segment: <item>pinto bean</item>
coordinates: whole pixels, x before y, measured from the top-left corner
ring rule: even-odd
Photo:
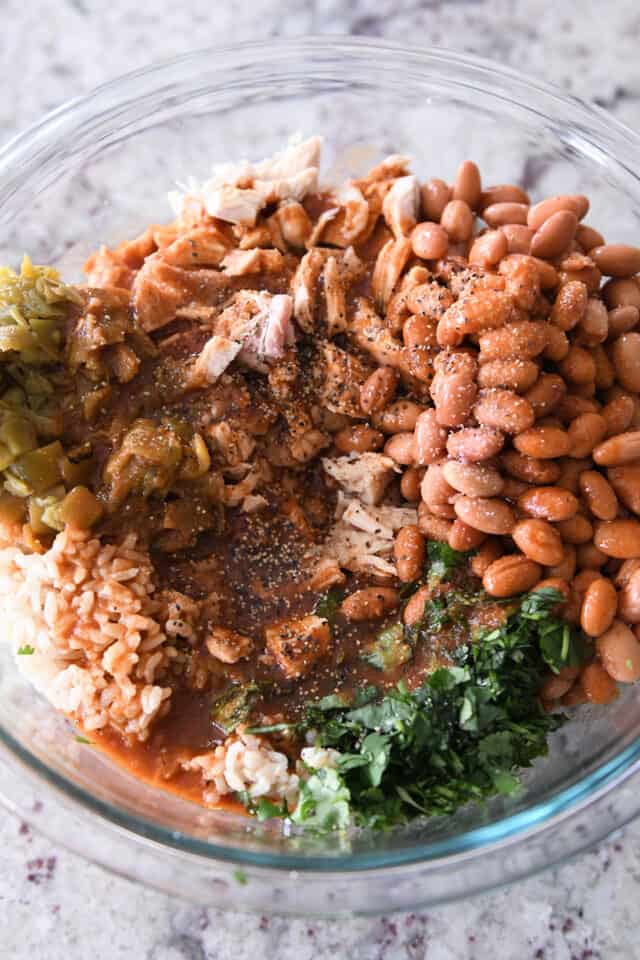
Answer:
[[[564,395],[559,402],[553,413],[562,421],[568,424],[578,416],[585,413],[595,412],[599,412],[599,404],[591,398],[586,398],[579,395],[576,391],[576,385],[572,385],[572,392]]]
[[[600,343],[592,348],[592,353],[595,365],[595,386],[598,391],[602,391],[610,389],[615,384],[615,370],[604,347]]]
[[[554,303],[550,318],[552,322],[562,330],[566,332],[575,328],[585,315],[588,302],[588,293],[586,285],[579,281],[572,281],[560,287]]]
[[[394,543],[394,554],[398,578],[404,582],[411,582],[417,580],[421,573],[425,558],[426,548],[424,538],[417,525],[408,525],[401,528],[396,535]]]
[[[595,363],[591,354],[586,348],[572,344],[567,355],[558,365],[559,371],[566,381],[576,384],[594,383],[595,378]]]
[[[433,514],[448,519],[455,517],[455,511],[452,504],[452,498],[458,493],[448,483],[445,478],[442,464],[429,464],[422,481],[421,488],[422,499]]]
[[[451,427],[460,426],[469,418],[477,393],[477,386],[475,382],[476,367],[475,360],[466,353],[450,353],[435,375],[431,388],[431,394],[435,402],[437,422],[443,426]]]
[[[560,521],[557,525],[558,531],[563,541],[570,544],[577,545],[589,542],[593,535],[593,527],[589,520],[582,514],[578,513],[572,517],[564,521]]]
[[[584,570],[584,569],[597,570],[604,566],[607,561],[607,556],[592,543],[587,543],[576,546],[576,561],[579,569]]]
[[[607,429],[607,423],[602,415],[594,413],[585,413],[578,416],[570,423],[567,434],[569,442],[569,455],[577,459],[581,459],[589,455],[594,448],[604,439]]]
[[[443,517],[434,515],[429,509],[426,503],[422,502],[418,505],[418,524],[420,531],[427,540],[433,540],[443,542],[448,542],[450,532],[452,525],[452,521]]]
[[[621,307],[635,307],[640,309],[640,285],[637,278],[631,277],[620,279],[609,279],[601,290],[607,307],[611,310]]]
[[[618,512],[618,501],[614,489],[604,476],[595,470],[588,470],[581,473],[579,479],[579,487],[586,505],[593,516],[602,520],[614,520]]]
[[[550,259],[558,256],[568,249],[575,237],[578,221],[574,213],[568,210],[558,210],[542,223],[540,227],[535,232],[531,242],[531,254],[537,257]]]
[[[522,359],[531,359],[541,354],[547,343],[547,324],[525,320],[506,324],[496,329],[490,329],[479,336],[480,355],[479,359],[481,364],[492,361],[515,357]]]
[[[446,231],[451,242],[456,243],[464,242],[470,239],[473,231],[474,215],[471,209],[467,203],[461,200],[453,200],[448,202],[443,211],[440,220],[441,225]]]
[[[426,603],[430,601],[432,597],[432,589],[429,585],[425,585],[417,590],[410,598],[405,607],[403,615],[403,621],[406,625],[411,626],[419,622],[424,615]]]
[[[619,620],[614,620],[609,629],[596,640],[596,648],[602,665],[612,679],[622,682],[633,682],[640,678],[640,644],[632,631],[623,623]]]
[[[453,522],[449,532],[448,543],[451,548],[458,551],[465,552],[474,549],[482,544],[486,538],[486,534],[471,527],[466,524],[457,517]]]
[[[512,533],[512,538],[520,550],[530,559],[544,566],[550,567],[560,563],[563,559],[564,553],[559,533],[547,521],[539,519],[525,519],[517,523]]]
[[[351,621],[364,621],[374,619],[379,619],[399,606],[399,593],[393,588],[375,586],[358,590],[346,597],[341,606],[341,611],[345,618]]]
[[[632,624],[636,624],[640,623],[640,567],[629,577],[622,587],[618,597],[618,615],[625,623]]]
[[[543,357],[555,364],[560,363],[568,355],[570,348],[570,344],[567,335],[558,327],[552,324],[548,324],[546,329],[547,343],[543,352]]]
[[[500,184],[488,187],[483,190],[481,194],[479,210],[483,213],[493,204],[504,203],[518,203],[528,206],[530,201],[528,195],[521,187],[511,184]]]
[[[585,633],[593,637],[598,637],[608,629],[616,615],[617,605],[617,593],[611,581],[603,577],[598,577],[589,585],[584,595],[581,610],[581,626]]]
[[[484,541],[470,561],[470,567],[473,574],[481,579],[490,565],[504,553],[504,549],[500,540],[494,537],[490,537]]]
[[[503,232],[507,240],[507,244],[508,254],[515,254],[528,255],[530,251],[531,241],[535,233],[526,226],[515,223],[513,224],[507,224],[498,228]]]
[[[443,211],[451,198],[451,188],[443,180],[436,178],[432,178],[425,183],[421,188],[422,210],[425,217],[428,221],[439,222]]]
[[[480,462],[490,459],[500,452],[504,443],[504,436],[500,431],[486,427],[469,427],[450,433],[447,440],[447,453],[453,458],[474,462]]]
[[[385,439],[383,434],[363,424],[358,424],[344,429],[335,434],[334,439],[334,443],[339,451],[346,454],[353,452],[361,453],[365,452],[378,450],[382,448]]]
[[[398,383],[399,377],[397,371],[390,367],[380,367],[365,380],[360,392],[360,405],[364,413],[369,414],[380,412],[391,403]]]
[[[580,684],[589,702],[601,705],[611,702],[618,696],[618,692],[615,681],[598,661],[594,661],[582,669],[580,676]]]
[[[422,412],[417,419],[414,430],[414,440],[415,460],[417,464],[425,466],[436,462],[442,458],[446,450],[447,432],[437,421],[435,409],[429,409]]]
[[[628,332],[617,338],[611,346],[611,357],[616,373],[617,379],[624,388],[634,393],[640,392],[640,333],[634,332]]]
[[[532,407],[537,418],[552,412],[565,394],[567,389],[564,381],[558,374],[542,373],[535,384],[524,395]]]
[[[575,339],[579,344],[592,347],[605,341],[608,334],[608,313],[604,304],[600,299],[590,296],[586,309],[575,330]]]
[[[555,459],[566,455],[570,448],[570,439],[568,434],[560,428],[552,426],[535,426],[523,431],[514,438],[513,444],[521,454],[538,459]]]
[[[630,464],[626,466],[612,467],[607,470],[608,479],[615,492],[627,509],[640,515],[640,464]]]
[[[540,579],[542,571],[540,565],[521,554],[512,554],[498,559],[491,564],[484,573],[482,582],[485,590],[489,595],[500,598],[513,596],[531,590]]]
[[[443,474],[448,483],[456,490],[470,497],[490,497],[498,495],[501,491],[503,486],[503,479],[496,470],[483,464],[468,463],[456,460],[448,460],[443,465]]]
[[[487,534],[503,535],[511,532],[515,525],[515,516],[513,511],[505,501],[495,498],[469,497],[461,494],[454,499],[454,507],[456,515],[466,524]]]
[[[611,467],[616,466],[624,466],[640,459],[640,431],[632,431],[607,439],[593,450],[593,458],[598,465]]]
[[[490,230],[476,238],[471,247],[468,258],[470,264],[479,264],[488,268],[495,266],[508,252],[508,242],[504,233],[499,230]]]
[[[591,459],[587,459],[580,460],[568,458],[563,458],[559,463],[560,473],[556,482],[556,485],[565,489],[576,495],[579,493],[579,477],[582,472],[586,470],[591,469],[593,465]]]
[[[570,211],[579,221],[585,216],[589,208],[589,201],[587,197],[582,195],[557,195],[546,199],[530,207],[527,220],[530,229],[538,230],[543,224],[560,211]]]
[[[554,484],[560,474],[560,467],[555,461],[538,459],[525,456],[515,450],[510,450],[502,455],[501,462],[504,469],[512,476],[522,481],[539,485]]]
[[[496,389],[481,392],[480,397],[473,409],[476,420],[483,426],[506,433],[518,434],[532,426],[535,418],[532,407],[526,399],[508,390]]]
[[[579,505],[577,498],[568,490],[555,486],[538,486],[524,493],[518,500],[518,508],[531,516],[555,522],[565,520],[575,515]]]
[[[418,417],[426,408],[410,400],[399,399],[388,404],[380,411],[376,411],[372,418],[372,425],[386,434],[392,434],[412,431],[415,427]]]
[[[520,393],[530,390],[537,381],[539,373],[539,367],[534,361],[515,358],[510,358],[503,360],[496,360],[483,364],[478,370],[478,383],[481,388],[493,388],[497,387],[508,388]]]
[[[573,578],[576,569],[577,561],[577,552],[575,546],[566,543],[563,547],[563,556],[559,563],[546,567],[546,572],[548,577],[554,577],[569,581]]]
[[[415,464],[415,444],[413,432],[404,432],[395,434],[388,439],[384,447],[385,454],[393,459],[397,464],[410,466]]]
[[[630,277],[640,271],[640,248],[622,244],[607,244],[593,248],[589,253],[590,257],[601,272],[608,276],[617,278]]]
[[[587,254],[594,246],[599,246],[604,244],[604,239],[600,233],[592,227],[581,222],[576,233],[576,241]]]
[[[610,437],[626,431],[630,425],[634,414],[635,406],[633,397],[627,394],[621,394],[608,402],[602,409],[602,416],[607,424],[606,437]]]
[[[620,306],[609,311],[608,316],[609,337],[615,337],[621,335],[630,331],[637,327],[640,320],[640,309],[635,306]]]
[[[507,225],[527,225],[528,204],[513,202],[503,202],[494,204],[484,208],[482,212],[482,217],[489,226],[496,228]]]
[[[632,519],[616,519],[618,520],[603,521],[596,525],[594,536],[594,545],[607,556],[622,559],[640,557],[640,522]]]
[[[568,692],[573,684],[573,680],[569,679],[564,679],[553,673],[549,673],[546,677],[539,690],[539,694],[540,698],[543,703],[549,703],[558,700]]]
[[[452,190],[452,195],[453,199],[463,201],[474,211],[479,208],[481,196],[481,181],[480,172],[476,164],[469,160],[465,160],[459,165],[456,175]]]
[[[401,493],[404,499],[410,502],[418,502],[421,497],[420,487],[424,471],[417,467],[409,466],[403,472],[400,482],[400,487]]]
[[[447,232],[440,224],[435,222],[426,221],[418,224],[413,230],[410,237],[413,252],[418,257],[426,260],[439,259],[447,256],[449,243],[449,238]]]

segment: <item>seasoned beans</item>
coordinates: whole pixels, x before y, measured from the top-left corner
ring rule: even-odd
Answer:
[[[350,621],[362,621],[372,619],[379,619],[387,613],[395,609],[399,603],[399,595],[395,589],[384,587],[371,587],[356,591],[350,595],[342,602],[341,609],[342,614]]]
[[[557,530],[546,521],[539,519],[520,520],[515,526],[512,533],[513,540],[522,552],[531,560],[548,567],[561,563],[564,553],[560,536]]]
[[[408,525],[400,529],[396,535],[394,546],[394,553],[398,578],[405,582],[410,582],[419,578],[424,563],[426,550],[424,538],[417,525]]]
[[[501,558],[495,561],[488,567],[483,576],[483,587],[489,595],[500,598],[513,596],[531,590],[541,578],[541,567],[536,563],[521,554],[513,554]]]
[[[589,455],[594,448],[600,443],[607,433],[607,422],[603,416],[595,413],[583,413],[572,420],[568,427],[569,455],[575,458],[583,458]]]
[[[384,445],[384,435],[378,431],[371,428],[363,424],[357,424],[355,426],[343,429],[336,434],[334,438],[334,442],[338,450],[343,453],[350,453],[354,452],[359,453],[378,450]]]
[[[522,431],[514,439],[514,445],[519,452],[526,456],[541,459],[556,459],[568,454],[571,445],[569,435],[562,429],[552,426],[536,426]]]
[[[597,704],[606,704],[617,698],[618,692],[615,681],[598,661],[594,661],[583,668],[580,675],[580,685],[585,694],[588,701]]]
[[[457,243],[467,241],[471,236],[473,229],[474,216],[472,211],[468,204],[462,200],[452,200],[446,204],[440,218],[440,223],[448,235],[450,242]]]
[[[366,414],[380,413],[391,401],[395,393],[399,377],[397,371],[390,367],[380,367],[369,376],[362,386],[360,393],[360,406]]]
[[[447,451],[451,457],[476,462],[488,460],[500,452],[504,443],[504,436],[500,431],[487,427],[469,427],[450,433],[447,442]]]
[[[632,276],[640,271],[640,248],[622,244],[606,244],[589,250],[589,256],[601,272],[607,276],[619,278]]]
[[[373,425],[384,433],[391,434],[412,431],[415,427],[418,418],[425,408],[409,400],[399,399],[386,405],[380,412],[376,412],[372,418]]]
[[[411,236],[412,249],[415,255],[425,260],[438,259],[447,255],[449,243],[449,237],[446,230],[438,223],[426,221],[417,225],[413,230]]]
[[[640,557],[640,521],[628,519],[618,519],[620,520],[603,521],[596,525],[594,536],[594,546],[607,556],[622,559]]]
[[[634,332],[627,332],[616,339],[611,347],[611,357],[619,383],[627,390],[636,393],[640,392],[640,333]]]
[[[515,516],[513,511],[503,499],[472,497],[462,495],[455,498],[454,505],[456,515],[466,524],[484,533],[502,535],[511,533],[515,525]]]
[[[497,495],[501,492],[503,485],[503,479],[498,471],[490,467],[481,464],[467,463],[455,460],[451,460],[444,463],[443,472],[445,478],[452,488],[470,497],[492,497]]]
[[[516,357],[503,360],[496,360],[483,364],[478,370],[478,383],[481,388],[493,388],[498,387],[509,388],[519,393],[529,390],[537,381],[539,374],[539,367],[535,362],[528,360],[521,360]]]
[[[486,538],[486,534],[471,527],[457,517],[453,522],[449,531],[448,543],[451,548],[458,551],[465,552],[474,549],[482,544]]]
[[[620,466],[632,463],[640,458],[640,431],[633,431],[610,438],[597,446],[593,452],[593,457],[596,463],[602,466]]]
[[[581,608],[581,626],[585,633],[593,637],[597,637],[604,633],[611,626],[617,610],[617,593],[611,581],[603,577],[597,577],[589,585],[584,595]]]
[[[614,520],[618,511],[618,502],[614,489],[604,476],[596,471],[589,470],[581,473],[579,477],[579,487],[586,505],[593,516],[602,520]]]
[[[531,254],[537,257],[548,258],[557,257],[567,249],[573,240],[577,229],[578,221],[574,213],[568,210],[559,210],[542,223],[540,227],[535,232],[531,242]]]
[[[535,417],[532,407],[526,399],[509,390],[495,389],[482,392],[473,412],[478,422],[483,426],[506,433],[518,434],[527,429],[533,424]]]
[[[622,682],[632,682],[640,678],[640,644],[632,631],[623,623],[619,620],[614,620],[609,629],[597,639],[596,644],[598,655],[606,672],[615,680]]]
[[[535,517],[552,521],[562,521],[573,517],[578,511],[579,503],[576,497],[569,491],[560,487],[546,486],[538,486],[524,493],[518,500],[518,506],[523,512]]]
[[[421,413],[417,418],[414,430],[414,444],[415,460],[417,464],[425,466],[438,461],[444,455],[447,441],[447,431],[438,423],[435,410],[429,409]]]
[[[527,220],[529,227],[534,230],[539,230],[545,222],[562,211],[570,211],[579,221],[585,216],[589,208],[588,198],[582,195],[561,195],[548,198],[530,207]]]

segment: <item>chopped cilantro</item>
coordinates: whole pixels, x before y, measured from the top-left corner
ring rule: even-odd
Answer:
[[[234,879],[239,885],[243,886],[248,883],[248,878],[244,870],[240,867],[236,867],[232,874]]]
[[[284,800],[279,803],[275,803],[265,797],[261,797],[257,800],[253,800],[247,791],[241,791],[236,794],[237,798],[243,805],[249,814],[256,817],[260,822],[275,818],[286,818],[288,814],[287,804]]]
[[[339,750],[338,767],[315,770],[303,783],[292,821],[321,832],[345,828],[349,823],[385,829],[421,814],[429,816],[453,813],[459,806],[498,794],[511,794],[519,787],[518,772],[547,752],[547,735],[561,725],[565,717],[545,713],[538,700],[538,690],[547,665],[561,666],[583,656],[579,632],[569,627],[568,640],[563,623],[552,615],[560,597],[552,590],[530,594],[507,614],[501,626],[483,631],[476,640],[456,650],[455,664],[435,670],[417,690],[409,691],[402,683],[382,697],[370,691],[359,705],[345,703],[345,698],[335,694],[308,709],[304,726],[314,729],[318,745]]]
[[[436,541],[429,541],[427,545],[427,557],[429,578],[439,580],[443,579],[452,571],[461,568],[465,563],[467,559],[467,554],[452,549],[447,543]]]
[[[93,745],[93,741],[83,736],[79,735],[75,735],[74,739],[79,743],[87,745]]]
[[[35,653],[35,649],[32,645],[24,644],[17,649],[17,654],[22,656],[25,655],[32,655]]]

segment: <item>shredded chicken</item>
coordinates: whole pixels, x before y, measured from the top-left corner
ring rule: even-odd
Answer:
[[[417,523],[417,511],[413,509],[384,505],[376,507],[363,505],[358,499],[348,499],[344,497],[339,498],[337,512],[338,517],[321,549],[322,556],[333,559],[343,568],[355,573],[370,575],[383,580],[395,577],[396,573],[395,563],[391,559],[395,532],[403,526]]]
[[[379,453],[367,452],[359,454],[352,454],[337,459],[323,458],[322,465],[327,474],[337,481],[346,493],[357,497],[365,504],[373,505],[381,503],[388,486],[398,468],[391,458]]]

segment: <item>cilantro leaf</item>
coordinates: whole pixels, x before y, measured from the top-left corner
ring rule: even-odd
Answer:
[[[447,543],[436,541],[429,541],[427,545],[427,558],[430,578],[439,580],[443,579],[452,571],[462,567],[465,563],[467,558],[467,554],[452,549]]]
[[[21,656],[26,655],[32,655],[35,653],[35,649],[32,645],[28,644],[24,644],[17,649],[17,654]]]
[[[298,803],[290,819],[295,823],[302,824],[309,828],[325,832],[346,828],[350,821],[350,792],[340,772],[332,768],[322,768],[313,772],[311,776],[301,784]]]

